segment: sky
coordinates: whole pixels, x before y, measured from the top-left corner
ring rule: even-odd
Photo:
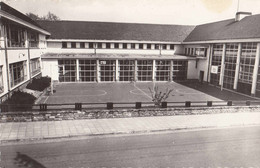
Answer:
[[[260,0],[5,0],[1,0],[24,14],[30,12],[41,16],[46,15],[49,11],[57,15],[62,20],[91,21],[114,22],[141,23],[188,25],[196,25],[218,21],[227,19],[234,18],[238,8],[238,1],[239,1],[239,11],[250,12],[253,14],[260,14]]]

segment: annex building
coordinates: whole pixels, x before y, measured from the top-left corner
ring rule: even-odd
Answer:
[[[133,81],[140,82],[158,81],[166,82],[195,79],[228,89],[246,94],[260,97],[260,72],[259,68],[260,42],[260,15],[252,15],[246,12],[238,12],[234,18],[222,21],[195,26],[175,25],[146,24],[99,22],[75,21],[33,21],[25,15],[0,1],[0,42],[0,96],[3,97],[14,90],[22,86],[38,75],[49,76],[55,81],[60,82],[129,82]]]

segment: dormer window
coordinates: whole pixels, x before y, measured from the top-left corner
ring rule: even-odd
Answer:
[[[76,48],[76,42],[71,42],[71,48]]]
[[[62,48],[67,48],[67,42],[62,42]]]

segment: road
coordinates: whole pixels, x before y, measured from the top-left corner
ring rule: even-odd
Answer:
[[[88,137],[77,140],[72,140],[27,144],[5,145],[0,146],[1,154],[1,162],[2,168],[24,167],[43,168],[75,168],[98,167],[174,167],[178,168],[201,167],[205,168],[214,167],[243,167],[260,168],[260,126],[246,127],[205,130],[171,132],[165,133],[134,135]]]

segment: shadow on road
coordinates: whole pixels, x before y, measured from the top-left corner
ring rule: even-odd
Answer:
[[[26,167],[41,168],[46,168],[45,166],[35,160],[29,156],[25,154],[23,154],[19,152],[17,152],[16,158],[13,160],[15,160],[15,164],[19,166],[19,167],[23,167],[28,168]]]

